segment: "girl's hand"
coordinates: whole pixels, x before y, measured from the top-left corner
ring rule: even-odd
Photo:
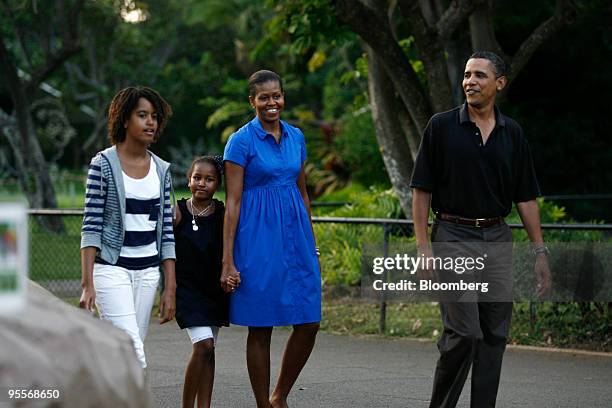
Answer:
[[[80,299],[79,303],[79,307],[86,310],[90,312],[94,312],[94,308],[96,295],[93,285],[89,285],[84,287]]]
[[[160,312],[160,324],[163,324],[173,319],[176,311],[175,290],[170,289],[166,288],[162,294],[160,300],[160,304],[159,308]]]
[[[240,274],[236,269],[234,263],[230,264],[224,264],[222,270],[221,278],[220,280],[222,289],[227,293],[231,293],[235,291],[241,283]]]

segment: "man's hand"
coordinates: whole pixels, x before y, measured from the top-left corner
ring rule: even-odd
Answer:
[[[175,315],[176,310],[175,289],[166,288],[162,294],[160,300],[159,310],[160,312],[160,324],[163,324],[173,319]]]
[[[536,256],[534,271],[536,275],[537,283],[537,293],[540,298],[548,294],[551,288],[551,275],[548,263],[547,255],[544,253],[537,253]]]
[[[234,264],[224,264],[222,270],[221,278],[220,280],[222,289],[227,293],[232,293],[237,289],[241,282],[240,274],[237,270]]]
[[[428,237],[428,222],[431,199],[431,193],[416,188],[412,188],[413,200],[412,212],[414,223],[414,232],[417,244],[417,257],[425,256],[425,260],[432,257],[432,251],[430,241]],[[427,265],[422,265],[417,272],[419,279],[424,280],[432,280],[434,277],[434,271],[427,268]]]
[[[79,303],[79,307],[86,310],[90,312],[94,312],[95,301],[96,297],[95,291],[93,285],[89,285],[84,287],[80,299]]]
[[[429,266],[427,260],[433,257],[431,246],[428,243],[427,245],[419,246],[417,248],[417,252],[416,256],[423,259],[424,262],[418,270],[417,275],[420,280],[433,280],[435,277],[435,271],[431,268],[427,267]]]

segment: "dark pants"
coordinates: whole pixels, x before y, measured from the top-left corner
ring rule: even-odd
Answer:
[[[438,342],[440,356],[436,367],[430,408],[442,407],[447,408],[456,406],[470,369],[472,367],[471,396],[470,408],[495,407],[501,370],[502,360],[510,327],[512,311],[512,302],[491,302],[475,301],[473,302],[440,302],[444,330]],[[443,221],[435,223],[432,232],[432,242],[512,242],[512,237],[509,227],[505,224],[479,229]]]

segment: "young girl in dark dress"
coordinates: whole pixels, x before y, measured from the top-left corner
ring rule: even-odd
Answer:
[[[187,200],[179,200],[174,226],[176,246],[176,319],[179,326],[186,329],[193,344],[193,352],[186,368],[183,392],[183,407],[193,407],[197,395],[198,407],[210,407],[214,377],[215,362],[214,350],[219,327],[228,325],[228,298],[220,285],[224,207],[223,203],[213,198],[214,194],[221,182],[221,157],[203,156],[194,160],[187,174],[192,197]]]

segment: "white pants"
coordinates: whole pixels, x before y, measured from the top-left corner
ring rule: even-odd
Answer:
[[[102,319],[109,320],[112,324],[128,333],[132,339],[137,356],[143,368],[147,366],[146,362],[143,343],[147,332],[152,309],[160,276],[159,267],[153,267],[140,270],[131,270],[111,265],[94,264],[93,277],[96,296],[96,305]]]
[[[192,344],[196,344],[198,342],[208,339],[213,338],[213,345],[216,345],[217,338],[219,330],[219,326],[192,326],[194,327],[185,328],[191,340]]]

